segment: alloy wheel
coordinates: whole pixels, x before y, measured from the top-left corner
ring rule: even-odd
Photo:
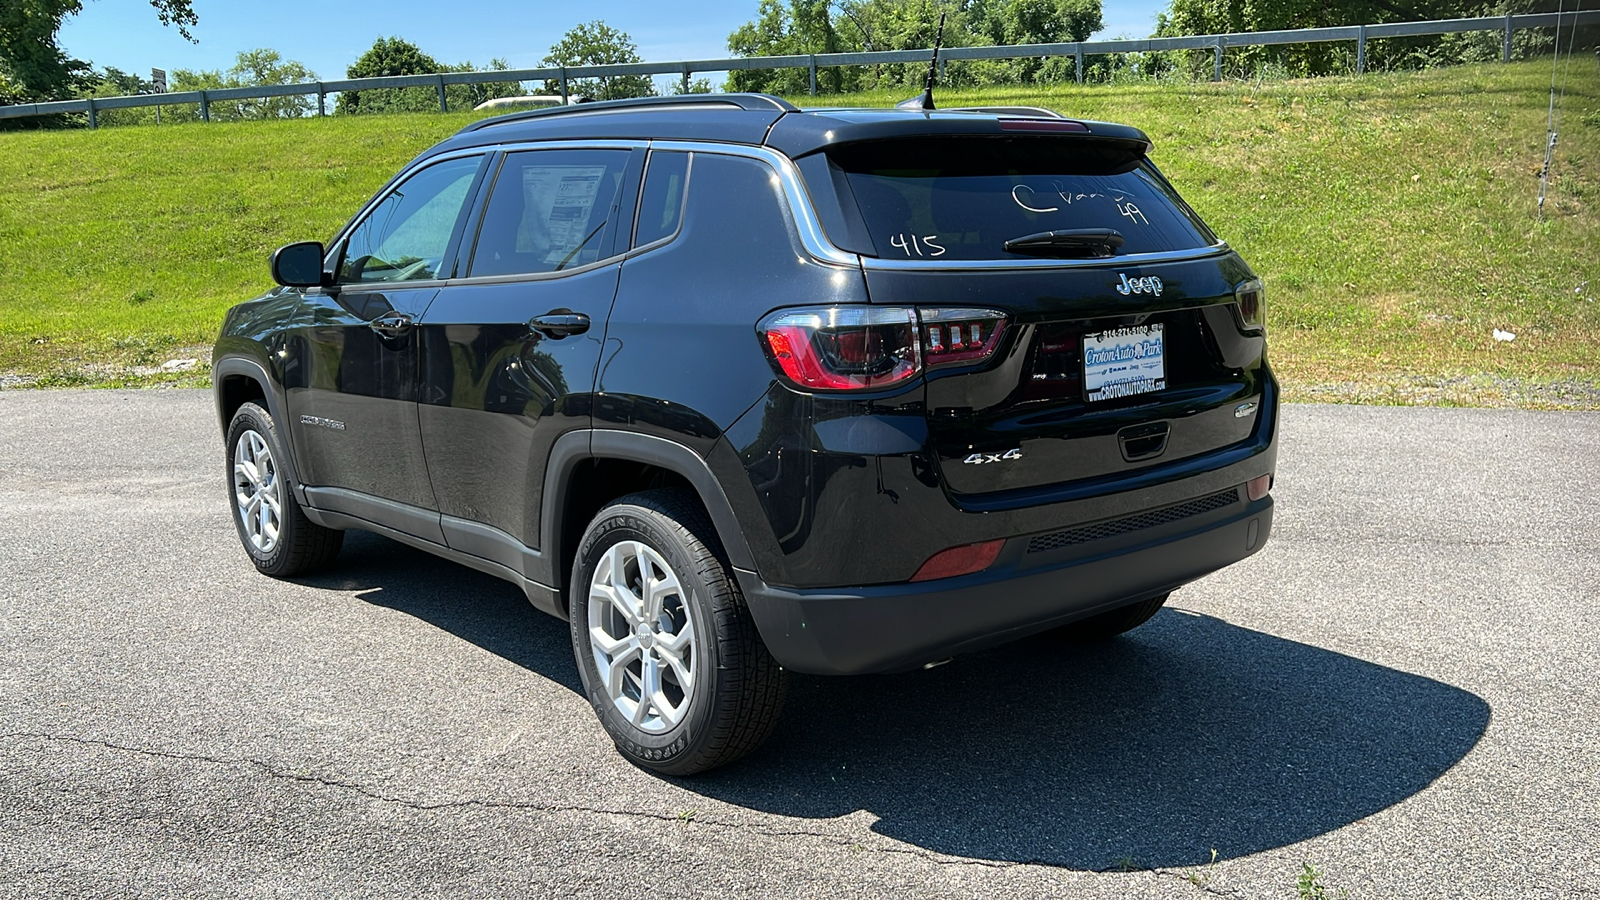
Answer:
[[[632,726],[648,733],[663,733],[678,725],[687,713],[694,693],[697,659],[692,618],[683,585],[661,554],[642,542],[624,540],[608,548],[596,565],[589,584],[588,623],[590,647],[607,696]]]
[[[263,436],[256,431],[247,429],[241,433],[234,448],[233,469],[234,496],[238,515],[247,541],[258,554],[268,557],[277,546],[282,524],[282,500],[280,490],[281,483],[270,448]]]

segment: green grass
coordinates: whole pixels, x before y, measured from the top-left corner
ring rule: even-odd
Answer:
[[[1073,116],[1126,122],[1144,128],[1156,142],[1155,159],[1209,223],[1246,256],[1267,282],[1272,361],[1293,398],[1368,402],[1600,407],[1600,302],[1600,209],[1600,69],[1582,57],[1571,66],[1553,180],[1542,224],[1534,219],[1551,72],[1549,60],[1354,77],[1292,81],[1062,86],[943,92],[940,105],[999,103],[1049,106]],[[130,366],[150,366],[208,343],[226,307],[266,287],[265,258],[272,248],[294,239],[325,238],[407,159],[472,118],[458,114],[0,135],[0,371],[84,383],[127,380]],[[845,98],[847,104],[887,105],[901,95],[875,94]],[[1518,334],[1510,344],[1493,341],[1495,327]]]

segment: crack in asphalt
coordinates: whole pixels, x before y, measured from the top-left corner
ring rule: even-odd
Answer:
[[[910,847],[871,847],[849,837],[802,829],[780,829],[759,825],[637,810],[623,810],[579,805],[545,804],[522,801],[469,798],[436,802],[418,801],[380,792],[360,783],[322,776],[288,771],[260,760],[228,758],[127,745],[99,739],[34,732],[8,732],[0,735],[0,739],[13,740],[30,739],[95,747],[157,758],[235,768],[253,768],[271,778],[350,791],[372,800],[401,806],[423,812],[438,812],[475,808],[554,813],[572,812],[616,816],[748,832],[753,831],[769,837],[808,837],[859,852],[888,853],[915,856],[936,864],[1004,868],[1028,865],[1053,865],[1044,860],[1001,861],[949,856]]]
[[[1242,897],[1246,895],[1236,890],[1220,888],[1209,884],[1209,875],[1200,876],[1199,880],[1193,877],[1193,873],[1163,868],[1145,870],[1155,874],[1175,878],[1207,894],[1228,897]]]

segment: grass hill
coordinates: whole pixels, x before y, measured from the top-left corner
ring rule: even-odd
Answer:
[[[1570,65],[1554,171],[1543,221],[1536,221],[1536,197],[1545,141],[1551,61],[1314,80],[1036,87],[942,92],[940,105],[1023,104],[1138,125],[1154,137],[1156,161],[1210,224],[1244,254],[1266,281],[1272,360],[1294,399],[1600,407],[1600,233],[1600,70],[1586,57]],[[197,377],[152,375],[145,368],[179,355],[203,356],[226,307],[269,286],[264,259],[274,247],[295,239],[324,239],[405,161],[473,118],[471,114],[394,116],[0,134],[0,370],[11,384],[110,384]],[[851,105],[887,105],[901,97],[879,94],[842,98]],[[1495,328],[1516,334],[1515,341],[1497,342]]]

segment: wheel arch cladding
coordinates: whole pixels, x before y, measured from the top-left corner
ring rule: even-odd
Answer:
[[[675,485],[688,489],[706,511],[729,563],[738,568],[753,568],[751,552],[724,491],[706,462],[689,448],[663,438],[631,432],[603,429],[565,434],[552,449],[546,469],[540,531],[543,554],[550,560],[553,587],[564,587],[582,532],[597,511],[612,500],[644,488]]]

